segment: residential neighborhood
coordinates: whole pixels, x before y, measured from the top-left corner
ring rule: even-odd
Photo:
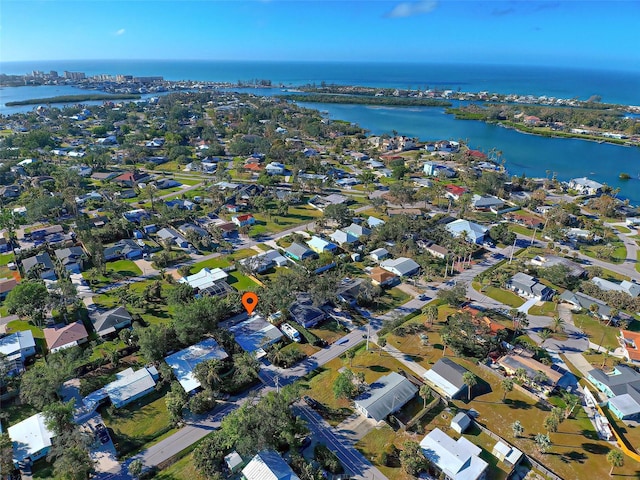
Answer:
[[[0,118],[2,209],[0,215],[0,380],[2,464],[15,478],[316,479],[568,479],[607,478],[612,467],[617,475],[638,476],[640,435],[634,430],[640,414],[640,253],[635,209],[618,199],[610,187],[582,177],[570,181],[509,175],[499,163],[461,140],[393,135],[372,136],[361,128],[274,97],[205,88],[132,103],[52,107]],[[248,313],[240,300],[246,291],[257,294],[258,305]],[[610,452],[621,452],[624,462],[612,462]]]

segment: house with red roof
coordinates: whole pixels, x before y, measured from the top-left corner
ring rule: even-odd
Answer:
[[[250,226],[255,224],[255,219],[252,214],[243,214],[245,215],[240,215],[232,217],[232,222],[238,226],[239,227]]]
[[[445,196],[455,201],[459,200],[460,197],[469,191],[466,187],[459,186],[451,184],[445,186],[445,192],[446,190]]]
[[[476,159],[486,159],[487,157],[487,155],[482,152],[478,150],[468,150],[467,155]]]
[[[125,172],[118,176],[113,179],[114,183],[127,187],[135,187],[138,183],[147,181],[151,178],[148,174],[140,172],[135,171],[131,172]]]

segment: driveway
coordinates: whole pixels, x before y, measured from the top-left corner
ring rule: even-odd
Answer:
[[[529,299],[524,303],[524,304],[520,306],[517,310],[524,313],[527,313],[530,308],[540,301],[540,299],[536,297],[533,298]]]
[[[374,419],[366,417],[357,412],[350,416],[334,428],[341,434],[341,435],[355,443],[356,443],[377,426],[379,424]],[[380,422],[384,425],[386,423]]]

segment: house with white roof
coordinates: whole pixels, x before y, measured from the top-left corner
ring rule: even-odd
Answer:
[[[384,248],[378,248],[372,251],[371,251],[369,255],[374,261],[379,262],[389,257],[389,251]]]
[[[488,235],[488,228],[473,222],[462,219],[458,219],[446,225],[446,229],[455,237],[459,237],[464,235],[464,238],[471,243],[482,244]]]
[[[310,238],[310,240],[306,242],[310,249],[315,252],[319,254],[325,252],[333,252],[337,250],[337,246],[335,244],[315,235]]]
[[[8,369],[7,374],[12,376],[21,373],[24,369],[24,363],[27,358],[36,355],[35,342],[31,329],[25,331],[19,331],[7,336],[0,338],[0,354],[4,355],[5,359],[8,363]]]
[[[364,235],[369,235],[371,234],[371,230],[365,226],[354,223],[352,223],[352,224],[345,228],[344,227],[344,231],[353,235],[358,238],[359,238]]]
[[[434,467],[443,472],[446,478],[452,480],[485,480],[489,464],[480,458],[481,448],[472,443],[464,437],[455,440],[438,428],[434,428],[419,444],[425,457]]]
[[[418,390],[407,378],[396,372],[392,372],[370,385],[367,391],[354,400],[355,407],[363,416],[372,418],[376,421],[384,420],[387,416],[398,411],[410,400],[415,396]]]
[[[523,457],[523,453],[518,449],[508,444],[501,441],[498,441],[492,450],[492,454],[499,460],[509,467],[513,469],[520,461]]]
[[[331,240],[332,240],[339,245],[352,244],[358,241],[358,237],[350,233],[343,230],[338,229],[330,235]]]
[[[152,366],[134,371],[131,367],[116,374],[116,380],[108,384],[103,388],[105,392],[109,397],[113,405],[117,408],[124,406],[154,391],[158,374],[156,368]]]
[[[44,457],[48,452],[52,444],[53,433],[46,427],[45,418],[42,413],[38,413],[8,428],[8,433],[13,443],[13,459],[14,465],[18,468],[22,465],[30,463]]]
[[[569,188],[576,191],[582,195],[596,195],[601,192],[604,185],[600,183],[590,179],[586,177],[577,178],[571,179],[568,183]]]
[[[253,273],[262,273],[274,267],[286,267],[289,261],[278,251],[273,249],[241,260],[238,262]]]
[[[255,455],[251,461],[246,465],[242,471],[243,479],[250,480],[300,480],[291,468],[277,452],[269,450],[264,450]]]
[[[218,295],[225,294],[230,290],[230,286],[226,282],[228,275],[225,271],[219,268],[215,268],[211,269],[206,267],[196,273],[180,279],[179,283],[185,283],[192,287],[200,295]]]
[[[265,355],[264,349],[273,344],[281,340],[283,336],[279,329],[265,320],[260,315],[254,315],[248,319],[235,325],[229,329],[234,335],[235,340],[245,352],[254,353],[257,357],[261,357]]]
[[[172,369],[179,383],[187,393],[191,393],[201,386],[199,381],[195,378],[194,371],[196,365],[205,361],[212,360],[223,360],[229,357],[224,349],[218,345],[215,339],[209,338],[197,344],[192,345],[169,356],[165,357],[165,361]]]
[[[391,272],[400,277],[412,276],[418,273],[420,269],[420,265],[412,259],[404,257],[400,257],[396,259],[391,259],[380,262],[380,266],[384,269]]]

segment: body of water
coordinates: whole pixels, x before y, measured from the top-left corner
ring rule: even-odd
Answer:
[[[107,74],[130,74],[136,76],[161,76],[169,80],[198,80],[231,82],[267,79],[276,84],[296,85],[328,83],[399,88],[430,88],[449,89],[475,92],[483,91],[553,96],[563,98],[578,98],[585,100],[594,95],[600,95],[605,102],[633,105],[639,105],[640,72],[632,71],[570,69],[553,67],[489,65],[447,64],[301,62],[217,61],[172,60],[134,61],[102,60],[98,61],[66,61],[10,62],[0,63],[0,73],[13,74],[23,74],[36,70],[47,71],[56,70],[61,76],[64,71],[82,71],[88,75]]]
[[[397,131],[402,134],[424,140],[463,140],[472,147],[487,152],[494,148],[502,153],[509,173],[513,175],[525,174],[529,177],[544,177],[553,171],[561,181],[584,176],[620,189],[620,196],[629,199],[632,204],[640,205],[640,148],[623,146],[573,139],[551,138],[526,134],[479,121],[456,120],[454,116],[446,114],[442,108],[426,107],[400,107],[307,103],[299,103],[306,107],[329,112],[330,118],[346,120],[357,124],[376,135]],[[618,177],[622,171],[631,174],[631,180],[622,181]]]
[[[297,85],[323,82],[341,84],[407,88],[439,88],[541,95],[585,99],[595,94],[601,95],[605,102],[639,105],[640,72],[590,71],[540,67],[523,67],[456,65],[366,64],[282,62],[144,61],[77,61],[73,62],[24,62],[0,64],[0,73],[20,74],[33,70],[82,71],[88,75],[125,73],[140,76],[159,75],[171,80],[185,79],[230,82],[268,79],[276,84]],[[542,177],[553,171],[562,181],[582,175],[621,189],[620,196],[640,206],[640,149],[578,140],[549,138],[530,135],[476,121],[462,121],[444,113],[443,108],[425,107],[397,107],[326,104],[304,104],[311,108],[328,111],[331,117],[356,123],[374,134],[391,133],[393,129],[405,135],[418,137],[422,140],[461,139],[473,147],[488,152],[492,147],[503,153],[508,171],[512,174]],[[3,107],[6,101],[81,93],[85,91],[67,86],[43,86],[39,87],[14,87],[0,89],[0,113],[7,114],[31,110],[35,106]],[[282,90],[275,89],[242,89],[238,91],[260,95],[278,95]],[[628,172],[632,178],[627,181],[619,181],[618,174]]]

